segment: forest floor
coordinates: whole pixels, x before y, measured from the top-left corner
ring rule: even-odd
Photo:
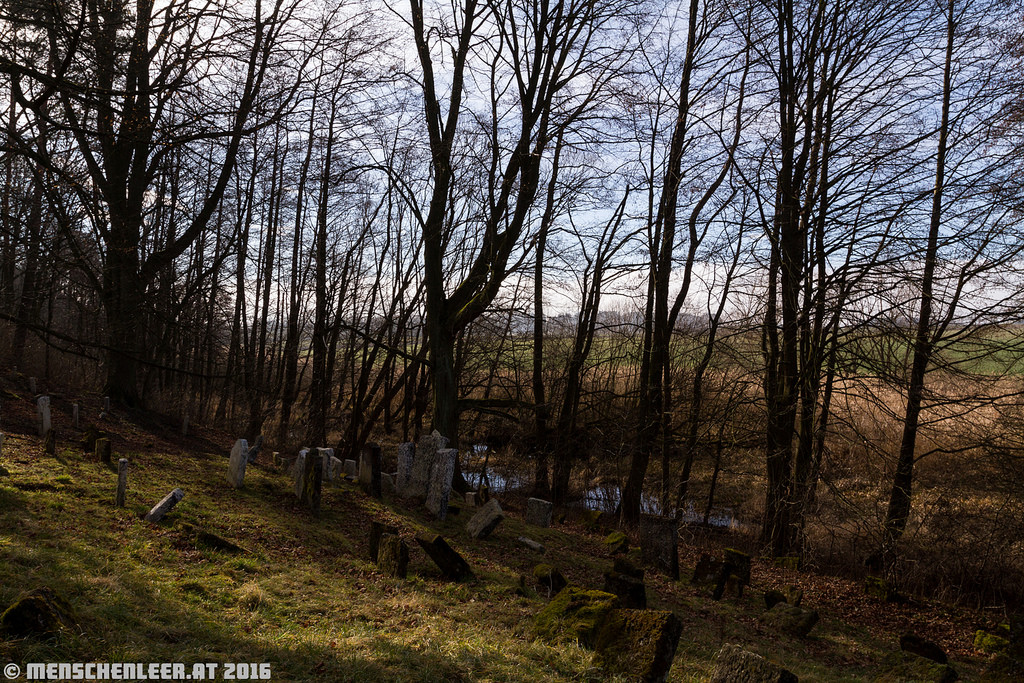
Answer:
[[[289,476],[271,466],[266,452],[247,470],[244,489],[233,490],[225,479],[232,436],[213,428],[193,426],[187,438],[158,417],[113,411],[100,421],[101,398],[79,399],[82,427],[94,423],[110,436],[115,456],[130,460],[127,507],[114,507],[117,474],[80,447],[81,430],[71,429],[71,400],[52,393],[53,424],[59,436],[56,456],[46,454],[36,431],[33,398],[8,380],[1,393],[0,431],[6,435],[0,459],[9,474],[0,477],[0,611],[25,591],[48,586],[72,605],[77,625],[52,639],[10,638],[0,640],[0,663],[59,662],[184,662],[189,670],[198,663],[269,663],[274,681],[521,681],[612,680],[595,667],[592,653],[574,645],[552,645],[532,635],[533,618],[547,602],[546,594],[520,589],[520,578],[542,562],[556,566],[571,583],[598,589],[613,561],[602,541],[610,529],[591,526],[572,516],[551,528],[529,527],[523,520],[523,499],[501,500],[507,518],[486,541],[472,541],[465,531],[469,508],[440,522],[407,500],[375,500],[350,483],[324,488],[321,516],[315,518],[296,501]],[[806,681],[874,681],[884,675],[902,634],[910,631],[942,645],[963,680],[975,680],[988,658],[972,647],[974,630],[995,625],[991,615],[921,599],[890,605],[867,597],[859,583],[776,567],[754,558],[751,584],[743,594],[714,602],[707,587],[691,586],[687,580],[709,538],[688,545],[685,534],[680,550],[681,581],[672,581],[647,567],[648,606],[677,613],[684,627],[669,681],[707,681],[712,672],[712,657],[724,643],[735,643],[775,660]],[[802,587],[804,606],[820,610],[821,621],[806,639],[779,636],[759,622],[766,588]],[[385,577],[368,558],[368,532],[372,519],[395,525],[410,546],[409,576],[404,580]],[[425,529],[442,535],[469,561],[477,579],[462,583],[448,583],[411,538]],[[161,523],[149,524],[140,517],[176,486],[185,498]],[[195,543],[196,528],[229,540],[243,549],[233,553]],[[547,546],[543,556],[527,549],[515,540],[524,534]],[[725,548],[733,539],[725,532],[709,542]]]

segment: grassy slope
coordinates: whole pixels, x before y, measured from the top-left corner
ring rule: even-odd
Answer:
[[[545,602],[541,595],[518,595],[519,578],[541,560],[559,566],[571,582],[597,588],[611,561],[600,542],[603,534],[572,523],[545,530],[527,528],[514,509],[490,540],[473,543],[463,529],[469,510],[440,523],[398,501],[374,501],[350,484],[324,490],[322,517],[314,519],[296,504],[287,476],[258,466],[248,469],[245,490],[232,491],[225,480],[229,438],[209,431],[181,444],[120,420],[103,425],[114,432],[114,454],[131,460],[127,508],[112,507],[116,475],[69,443],[59,448],[57,460],[43,453],[41,441],[29,433],[31,404],[22,400],[22,428],[10,426],[10,398],[4,402],[7,436],[3,460],[11,475],[0,479],[0,607],[25,590],[48,584],[75,606],[81,630],[50,641],[0,640],[0,662],[67,661],[271,662],[274,680],[447,681],[609,680],[593,668],[591,654],[572,645],[552,646],[529,636],[532,617]],[[776,639],[758,624],[761,588],[814,578],[796,573],[783,574],[756,566],[753,587],[742,597],[715,603],[702,591],[647,573],[650,607],[676,610],[685,626],[670,681],[707,681],[713,655],[723,642],[738,642],[782,662],[806,681],[874,680],[901,630],[918,618],[929,623],[946,619],[938,608],[895,618],[893,608],[868,604],[848,586],[835,599],[844,609],[842,620],[827,608],[811,639]],[[410,579],[403,581],[382,577],[367,559],[367,530],[375,517],[398,526],[411,547]],[[411,538],[425,528],[444,534],[472,565],[480,580],[463,584],[446,583]],[[184,529],[185,522],[232,540],[249,551],[240,555],[196,547]],[[139,516],[175,486],[184,489],[186,496],[163,524],[151,525]],[[943,644],[955,651],[970,634],[971,624],[948,619],[951,636]],[[835,581],[805,586],[809,606],[826,604]],[[548,545],[544,558],[517,545],[516,538],[524,533]],[[979,662],[959,660],[956,667],[969,679]],[[684,576],[695,558],[694,548],[683,548]],[[868,615],[858,620],[858,611],[875,609],[894,622]]]

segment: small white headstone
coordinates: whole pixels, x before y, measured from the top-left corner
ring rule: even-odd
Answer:
[[[39,436],[44,436],[50,431],[51,427],[50,400],[50,396],[42,396],[37,399],[37,409],[39,414],[40,424]]]
[[[180,488],[176,488],[171,492],[147,513],[144,519],[149,522],[155,523],[160,521],[184,496],[183,492]]]
[[[228,480],[235,489],[243,487],[246,466],[247,462],[248,445],[246,439],[238,439],[231,451],[227,475]]]

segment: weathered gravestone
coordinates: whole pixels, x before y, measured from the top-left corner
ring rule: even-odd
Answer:
[[[467,531],[471,537],[477,540],[482,540],[488,537],[505,518],[500,505],[496,498],[492,500],[480,508],[478,512],[469,520],[466,527]]]
[[[549,598],[560,593],[567,585],[567,581],[558,569],[549,564],[539,564],[534,567],[533,574],[534,578],[539,590],[543,590],[547,598]]]
[[[44,440],[44,449],[47,454],[56,455],[56,447],[57,437],[56,430],[51,429],[46,432]]]
[[[120,458],[118,462],[118,481],[116,493],[115,506],[121,508],[125,506],[126,491],[127,487],[128,467],[128,460],[124,458]]]
[[[622,606],[629,609],[646,609],[647,604],[646,597],[646,590],[642,574],[638,577],[632,574],[620,572],[614,568],[604,573],[605,582],[603,590],[618,597]]]
[[[29,385],[29,390],[32,395],[37,394],[37,381],[35,377],[28,377]]]
[[[642,515],[640,526],[640,543],[643,561],[650,564],[674,580],[679,580],[678,549],[678,521],[674,518],[649,515]]]
[[[444,520],[447,516],[449,499],[458,453],[457,449],[440,449],[435,454],[434,465],[430,473],[430,480],[427,493],[426,504],[427,509],[440,520]]]
[[[411,480],[413,466],[415,455],[415,443],[399,443],[397,451],[397,477],[395,483],[398,493],[404,496]]]
[[[343,469],[343,462],[338,458],[332,455],[329,460],[329,465],[327,469],[328,479],[331,483],[338,481],[343,475],[342,471]]]
[[[323,474],[322,457],[319,452],[308,452],[305,458],[302,477],[303,481],[302,490],[300,501],[307,506],[314,515],[319,515],[321,502]]]
[[[377,563],[382,572],[386,575],[402,579],[406,578],[409,558],[408,546],[397,535],[388,533],[381,537]]]
[[[106,395],[103,399],[103,411],[105,412],[109,412],[110,408],[110,397]]]
[[[416,541],[438,567],[445,578],[456,581],[473,577],[473,573],[469,566],[459,553],[452,549],[444,539],[439,535],[424,532],[416,535]]]
[[[306,467],[306,461],[308,454],[308,450],[304,449],[299,452],[291,466],[290,472],[294,483],[294,491],[295,495],[298,499],[303,500],[305,488],[305,479],[304,475]]]
[[[544,545],[534,540],[524,536],[517,537],[517,542],[533,551],[543,554],[547,551]]]
[[[50,400],[50,396],[42,396],[37,399],[37,408],[39,420],[39,436],[45,437],[52,427],[51,423]]]
[[[714,600],[720,600],[724,593],[727,584],[732,580],[735,584],[738,596],[742,597],[743,586],[749,585],[751,568],[750,556],[740,551],[727,547],[724,551],[724,557],[712,596]]]
[[[368,544],[369,544],[369,550],[370,560],[375,563],[377,562],[381,536],[387,534],[398,535],[398,530],[395,526],[388,525],[378,521],[371,521],[371,525]]]
[[[346,459],[343,463],[343,468],[344,476],[349,477],[356,478],[358,475],[358,465],[356,461],[350,459]]]
[[[243,487],[246,467],[248,460],[247,456],[248,450],[248,445],[246,439],[238,439],[235,443],[230,453],[227,474],[227,479],[233,488],[238,489]]]
[[[820,619],[817,611],[782,603],[778,603],[761,615],[760,621],[775,632],[773,635],[780,633],[788,634],[798,638],[805,638]]]
[[[465,502],[467,507],[476,507],[476,499],[477,497],[476,492],[466,492],[465,497]]]
[[[367,443],[363,448],[360,455],[359,480],[360,485],[364,492],[375,498],[382,498],[381,481],[381,463],[382,455],[380,446],[375,443]]]
[[[673,662],[682,630],[682,623],[672,612],[625,609],[613,609],[598,634],[595,646],[595,664],[609,673],[620,674],[645,683],[662,683],[666,681]]]
[[[146,522],[156,523],[160,521],[171,509],[181,501],[184,496],[184,492],[179,488],[175,488],[147,513],[144,518]]]
[[[736,645],[725,644],[713,658],[714,668],[710,683],[735,683],[741,681],[745,683],[799,683],[796,675],[754,653],[747,651]]]
[[[407,490],[403,491],[403,495],[407,497],[426,498],[430,483],[433,479],[432,472],[438,451],[447,447],[448,439],[440,435],[439,431],[435,430],[430,434],[424,434],[415,448],[415,455]]]
[[[112,456],[111,453],[111,444],[108,438],[97,438],[95,441],[95,454],[100,460],[102,462],[110,465]]]
[[[553,505],[551,502],[536,498],[529,498],[527,502],[526,517],[526,523],[534,526],[543,527],[550,527],[553,510]]]

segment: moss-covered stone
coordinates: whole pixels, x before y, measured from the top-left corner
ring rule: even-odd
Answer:
[[[770,610],[776,605],[780,603],[786,603],[788,602],[784,593],[776,589],[770,589],[764,592],[764,600],[766,609]]]
[[[615,609],[610,612],[598,635],[595,647],[596,654],[595,662],[608,673],[627,675],[630,679],[651,683],[660,683],[666,680],[671,667],[682,628],[681,622],[672,612],[625,609]]]
[[[866,576],[864,582],[865,594],[871,597],[888,602],[895,602],[897,597],[896,593],[887,581],[881,578],[873,576]]]
[[[949,664],[941,664],[908,652],[901,652],[890,657],[888,661],[889,670],[877,679],[878,683],[952,683],[958,680],[959,675]]]
[[[786,556],[782,557],[777,557],[773,558],[773,562],[776,567],[796,571],[800,569],[801,563],[800,557],[796,556]]]
[[[627,553],[629,550],[629,541],[627,536],[621,531],[613,531],[602,541],[610,553],[614,555]]]
[[[806,637],[819,620],[817,611],[789,605],[785,603],[778,603],[761,616],[761,621],[777,631],[801,638]]]
[[[710,683],[734,683],[740,681],[744,683],[798,683],[798,678],[791,672],[755,653],[745,650],[737,645],[725,644],[714,657],[714,669]]]
[[[591,527],[595,527],[599,526],[604,515],[603,511],[597,510],[585,510],[582,514],[582,520],[585,526]]]
[[[1009,647],[1009,640],[1005,637],[979,629],[975,634],[974,641],[974,648],[985,653],[992,654],[1003,652]]]
[[[558,569],[548,564],[537,564],[533,571],[533,575],[539,588],[548,597],[554,596],[563,590],[567,586],[567,581]]]
[[[0,616],[0,631],[10,637],[47,637],[56,635],[63,629],[72,627],[76,621],[69,604],[49,588],[44,587],[20,595]]]
[[[601,591],[585,589],[573,586],[567,586],[555,596],[552,600],[535,618],[534,626],[537,635],[553,642],[575,641],[586,647],[594,647],[601,629],[612,610],[618,606],[618,598],[614,595]]]
[[[640,579],[613,570],[604,573],[604,591],[617,595],[623,607],[630,609],[646,609],[647,604],[645,583]]]

